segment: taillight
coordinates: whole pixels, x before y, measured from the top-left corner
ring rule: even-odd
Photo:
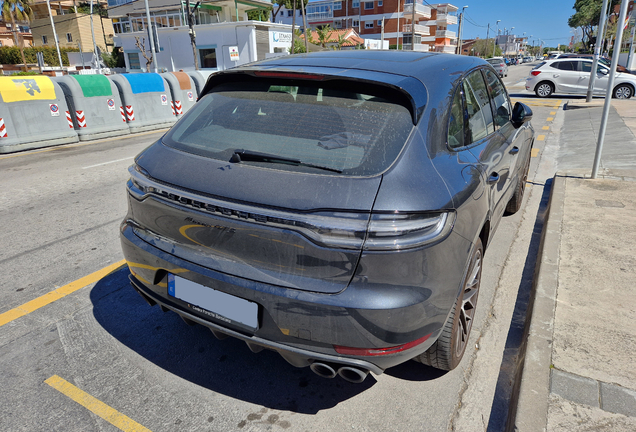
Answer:
[[[326,77],[323,75],[302,73],[284,72],[255,71],[254,74],[255,76],[264,77],[276,78],[297,79],[314,80],[321,81]]]
[[[536,76],[538,76],[541,72],[542,71],[534,70],[536,71],[531,71],[531,75]]]
[[[505,65],[505,63],[501,63],[500,66],[504,67]]]
[[[364,250],[387,250],[404,249],[423,246],[445,238],[451,231],[455,221],[455,212],[446,212],[434,214],[402,213],[396,212],[392,213],[373,213],[369,223],[367,237],[364,244]]]
[[[374,356],[394,354],[410,349],[424,342],[429,338],[431,334],[430,334],[408,343],[396,346],[384,348],[359,348],[340,346],[334,345],[334,348],[337,353],[344,355],[367,356]]]

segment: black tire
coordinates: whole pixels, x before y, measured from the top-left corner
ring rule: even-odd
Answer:
[[[545,81],[538,83],[535,89],[535,93],[538,97],[543,98],[551,96],[554,91],[554,86],[549,82]]]
[[[517,186],[513,195],[507,204],[505,211],[505,215],[511,215],[517,212],[521,207],[526,186],[530,162],[531,155],[529,154]]]
[[[441,334],[432,346],[424,353],[414,358],[414,360],[426,365],[447,371],[452,370],[458,366],[463,356],[467,346],[475,314],[475,309],[479,293],[481,279],[483,256],[483,246],[480,238],[475,245],[470,258],[468,269],[463,283],[463,287],[454,305],[448,320],[445,324]]]
[[[614,88],[613,94],[613,98],[622,99],[627,99],[631,98],[634,93],[633,89],[630,85],[626,84],[620,84]]]

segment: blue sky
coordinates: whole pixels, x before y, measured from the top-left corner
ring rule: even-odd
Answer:
[[[528,43],[532,44],[532,39],[544,39],[545,45],[554,47],[558,44],[569,44],[572,30],[567,23],[568,19],[574,12],[574,0],[532,0],[528,1],[484,0],[464,0],[461,4],[456,1],[449,2],[460,8],[460,13],[463,6],[469,6],[465,11],[466,18],[462,32],[462,39],[486,38],[488,22],[491,28],[490,37],[496,32],[496,21],[500,19],[499,28],[503,34],[503,28],[514,28],[513,33],[521,37],[525,31],[526,36],[534,35]],[[428,0],[429,3],[434,4],[434,2]]]

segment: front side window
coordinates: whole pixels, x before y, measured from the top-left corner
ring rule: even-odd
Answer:
[[[480,140],[484,138],[494,131],[494,127],[492,114],[489,97],[481,72],[478,70],[471,73],[463,82],[463,89],[465,97],[468,120],[468,134],[469,144]]]
[[[414,126],[409,105],[405,97],[382,86],[358,85],[348,81],[326,83],[301,80],[281,81],[270,79],[243,79],[234,82],[221,84],[213,88],[211,93],[204,96],[164,138],[164,144],[188,152],[226,162],[239,150],[269,155],[273,158],[287,158],[322,167],[343,175],[375,175],[389,167],[401,152]],[[270,163],[245,159],[241,163],[275,169],[294,171],[313,169],[288,163]]]
[[[511,105],[506,91],[496,74],[489,70],[484,69],[489,92],[493,105],[495,116],[495,124],[497,127],[501,127],[510,121],[511,109]]]

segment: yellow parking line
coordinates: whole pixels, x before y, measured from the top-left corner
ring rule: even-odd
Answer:
[[[554,118],[552,117],[548,117],[547,120],[548,121],[550,122],[554,120]]]
[[[68,284],[47,293],[43,295],[6,312],[0,314],[0,327],[16,319],[26,315],[38,309],[62,298],[82,288],[95,282],[114,271],[123,266],[126,262],[122,260]]]
[[[539,141],[544,141],[545,139],[545,135],[538,135],[536,139]]]
[[[44,381],[44,382],[92,412],[121,430],[127,432],[150,432],[150,430],[121,413],[70,383],[57,375],[55,375]]]
[[[540,151],[540,150],[536,148],[532,148],[531,153],[531,157],[537,157]]]
[[[551,128],[548,126],[544,126],[543,125],[542,130],[548,130]]]
[[[551,114],[549,115],[554,115],[552,116],[556,115],[556,112],[554,111],[549,113]]]

